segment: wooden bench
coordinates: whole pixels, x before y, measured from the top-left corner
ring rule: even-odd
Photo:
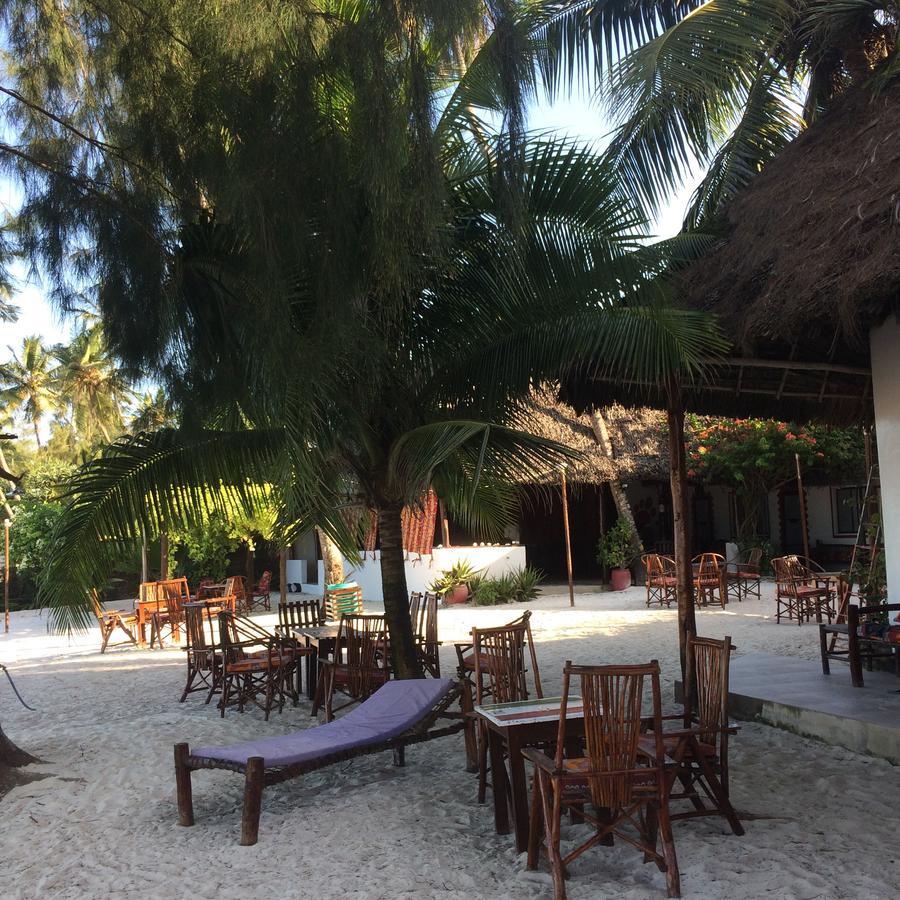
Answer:
[[[891,615],[900,612],[900,604],[882,604],[864,607],[849,604],[847,614],[847,622],[843,624],[820,624],[820,648],[823,674],[830,674],[830,660],[848,661],[850,670],[853,687],[864,687],[862,664],[865,660],[868,671],[872,671],[872,664],[875,659],[889,659],[893,656],[895,673],[900,677],[900,643],[889,640],[887,630],[866,632],[866,628],[871,628],[875,617],[888,613],[887,628],[900,626]],[[829,649],[829,639],[832,635],[846,639],[846,645]]]

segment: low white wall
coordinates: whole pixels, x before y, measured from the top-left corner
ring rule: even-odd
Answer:
[[[405,565],[408,591],[426,591],[437,576],[460,560],[465,560],[480,573],[493,577],[526,567],[526,547],[519,545],[504,545],[500,546],[434,548],[433,553],[419,558],[414,553]],[[380,552],[375,550],[374,559],[372,552],[366,553],[367,558],[358,564],[344,559],[345,579],[355,581],[361,586],[364,600],[382,601]],[[318,584],[304,584],[304,590],[313,593],[321,593],[324,580],[324,564],[319,560]]]
[[[888,591],[889,599],[896,603],[900,592],[900,379],[897,361],[900,344],[900,325],[895,317],[891,317],[878,327],[871,330],[870,337],[873,387],[881,494],[881,504]]]

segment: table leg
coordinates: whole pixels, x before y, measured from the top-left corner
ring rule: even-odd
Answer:
[[[503,755],[504,740],[491,729],[487,729],[491,772],[492,791],[494,806],[495,829],[498,834],[508,834],[510,830],[509,813],[507,801],[507,794],[508,780]]]
[[[527,850],[528,842],[529,820],[527,786],[525,763],[521,747],[513,734],[510,734],[509,753],[510,781],[512,803],[517,851],[521,853]],[[497,790],[495,785],[495,795]]]
[[[306,647],[313,651],[306,655],[306,688],[307,698],[311,703],[314,699],[318,668],[318,647],[306,637]]]

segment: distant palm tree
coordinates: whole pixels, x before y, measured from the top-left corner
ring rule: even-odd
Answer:
[[[71,420],[80,436],[87,442],[92,442],[96,428],[107,444],[112,440],[112,431],[121,429],[123,424],[122,407],[133,395],[126,378],[115,360],[109,353],[101,328],[96,327],[78,333],[69,345],[58,345],[53,352],[59,364],[56,370],[56,379],[59,395],[71,409]]]
[[[42,418],[57,405],[58,399],[55,389],[55,369],[52,355],[46,350],[39,336],[32,336],[24,338],[21,356],[10,347],[13,357],[11,361],[0,366],[0,401],[20,413],[31,423],[38,446],[42,446],[39,427]]]
[[[156,389],[155,393],[145,392],[138,402],[129,425],[129,429],[132,434],[157,431],[163,428],[170,428],[178,425],[178,415],[174,402],[161,387]]]

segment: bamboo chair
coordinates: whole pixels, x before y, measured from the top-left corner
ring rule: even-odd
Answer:
[[[363,614],[363,601],[361,588],[354,582],[326,585],[323,602],[326,617],[328,621],[339,621],[343,615],[354,616]]]
[[[674,560],[669,557],[654,553],[648,553],[641,557],[646,573],[646,578],[645,582],[647,595],[646,604],[648,608],[655,603],[662,607],[664,603],[668,609],[677,600],[675,566]]]
[[[833,602],[834,592],[829,580],[819,577],[810,564],[805,564],[797,555],[789,555],[772,560],[776,584],[776,622],[780,623],[782,615],[786,614],[789,621],[796,618],[798,626],[803,624],[804,617],[808,622],[815,613],[818,619],[824,611],[830,624],[834,613]]]
[[[611,843],[614,836],[644,852],[644,861],[654,861],[666,875],[668,897],[680,897],[680,880],[669,811],[668,780],[665,770],[665,750],[661,733],[662,721],[658,662],[642,665],[620,666],[574,666],[568,661],[563,669],[563,690],[555,758],[536,748],[525,749],[522,754],[534,765],[535,777],[532,795],[527,866],[531,871],[538,867],[540,850],[547,852],[554,885],[554,900],[566,900],[566,866],[592,846]],[[581,687],[571,699],[583,706],[586,756],[575,758],[565,758],[567,706],[573,677]],[[584,820],[594,833],[563,855],[560,844],[561,816],[566,809]],[[646,678],[650,681],[652,709],[653,736],[651,753],[641,748],[642,698]],[[587,813],[585,804],[591,803],[596,811]]]
[[[351,705],[365,700],[390,678],[390,671],[388,667],[387,636],[384,616],[344,615],[340,621],[333,659],[319,659],[320,670],[313,713],[317,713],[320,701],[324,702],[325,720],[329,723],[334,717],[334,713]],[[339,692],[348,697],[348,702],[337,708],[333,705],[334,695]]]
[[[694,809],[670,815],[673,820],[709,816],[723,816],[735,835],[744,835],[744,830],[729,798],[728,741],[737,730],[729,725],[728,710],[730,656],[734,648],[728,635],[721,640],[699,637],[688,634],[685,685],[696,685],[696,705],[692,702],[691,691],[686,691],[683,716],[664,716],[664,721],[679,721],[680,731],[664,731],[662,737],[668,760],[670,800],[689,800]],[[647,751],[651,750],[656,737],[647,735],[642,740],[642,747]],[[682,790],[678,793],[671,792],[677,780]]]
[[[138,622],[138,617],[136,613],[131,613],[114,610],[104,610],[96,591],[91,591],[91,599],[93,608],[101,633],[101,655],[110,646],[138,645],[136,633]],[[126,639],[110,645],[110,640],[117,627],[126,635]]]
[[[726,564],[726,586],[729,598],[733,597],[740,602],[753,595],[756,599],[761,599],[761,564],[763,552],[762,548],[754,548],[749,551],[746,561]]]
[[[725,574],[726,568],[725,559],[721,554],[713,553],[702,553],[693,559],[694,575],[695,602],[697,607],[708,606],[718,593],[719,605],[724,609],[727,602],[727,589],[725,581]]]
[[[224,593],[226,595],[235,597],[235,610],[239,615],[249,611],[247,590],[246,587],[246,579],[242,576],[231,576],[226,578]]]
[[[255,589],[250,592],[248,599],[248,612],[259,606],[268,611],[271,607],[270,593],[271,577],[271,570],[265,570],[262,575]]]
[[[278,615],[279,621],[275,628],[281,634],[289,637],[294,628],[307,627],[318,627],[325,624],[324,610],[319,599],[310,601],[296,601],[278,604]]]
[[[150,647],[156,642],[163,648],[163,630],[168,630],[169,637],[174,641],[180,633],[180,628],[184,617],[182,608],[184,603],[191,601],[187,579],[183,577],[156,582],[157,599],[164,605],[157,608],[151,615],[151,624]]]
[[[417,604],[414,617],[411,597],[411,618],[418,655],[424,670],[436,678],[441,677],[439,649],[442,643],[438,640],[437,611],[438,598],[436,593],[426,591],[420,598]]]
[[[530,624],[531,610],[525,610],[521,617],[499,627],[505,629],[523,628],[525,632],[525,639],[528,645],[537,697],[542,697],[539,672]],[[474,650],[474,636],[477,629],[472,629],[472,641],[465,643],[454,643],[457,656],[459,675],[473,685],[476,668],[476,658]],[[473,689],[473,693],[477,695],[478,691],[477,687]]]
[[[225,611],[233,613],[233,598],[219,597],[202,605],[190,604],[183,609],[186,634],[186,646],[187,680],[179,702],[185,702],[188,694],[205,690],[207,694],[205,702],[209,704],[214,694],[222,690],[223,666],[223,655],[221,645],[217,637],[218,612]]]
[[[220,639],[223,661],[222,692],[219,708],[222,718],[233,696],[241,713],[247,702],[253,702],[263,710],[267,722],[271,711],[276,707],[282,712],[286,697],[290,698],[295,707],[299,701],[299,691],[295,688],[296,671],[299,667],[299,646],[292,639],[272,635],[247,618],[223,611],[218,614]]]

